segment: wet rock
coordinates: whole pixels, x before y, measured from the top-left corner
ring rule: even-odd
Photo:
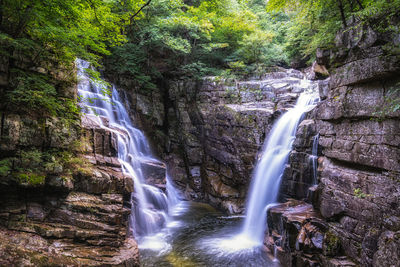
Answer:
[[[236,190],[224,184],[220,179],[216,173],[209,171],[207,171],[207,178],[212,190],[211,191],[210,193],[215,196],[223,198],[235,198],[239,197],[239,192]]]
[[[158,162],[145,161],[141,163],[142,172],[143,176],[145,179],[147,184],[156,185],[161,185],[166,183],[166,167],[164,163]]]
[[[170,122],[174,121],[184,134],[175,133],[183,137],[185,159],[187,163],[189,183],[195,192],[202,190],[211,198],[216,205],[230,211],[238,211],[243,210],[244,202],[256,156],[262,145],[271,127],[273,121],[278,117],[278,113],[294,104],[297,97],[304,89],[301,80],[304,76],[301,72],[295,71],[282,70],[262,76],[261,79],[237,82],[231,81],[216,81],[212,78],[206,78],[196,91],[192,83],[171,83],[170,88],[170,98],[175,101],[175,115],[170,118]],[[179,97],[185,93],[193,97],[193,102],[182,101]],[[196,176],[197,172],[193,172],[193,166],[200,166],[200,176]],[[177,178],[178,181],[184,178]],[[200,189],[199,184],[204,188]],[[227,202],[227,197],[231,202]]]
[[[122,88],[133,88],[126,94],[121,93],[122,97],[130,103],[131,116],[147,134],[156,150],[156,154],[160,155],[167,164],[171,176],[176,184],[185,194],[188,198],[197,200],[213,198],[215,205],[231,211],[237,212],[243,210],[246,195],[257,154],[260,150],[273,122],[287,109],[294,105],[298,96],[304,89],[304,74],[296,70],[287,70],[280,68],[275,68],[272,72],[246,81],[218,80],[214,77],[207,77],[201,83],[190,80],[180,81],[170,81],[162,88],[149,90],[145,92],[134,86],[134,82],[122,77],[114,77],[115,81],[120,84]],[[208,179],[210,171],[217,178]]]
[[[378,240],[378,248],[373,257],[373,266],[396,266],[400,261],[400,232],[395,232],[387,231],[382,233]]]
[[[11,231],[0,228],[0,236],[2,241],[0,245],[0,264],[7,266],[17,265],[22,266],[47,266],[51,265],[62,266],[78,266],[82,265],[97,266],[105,265],[110,266],[138,266],[138,251],[136,242],[132,239],[127,239],[123,245],[118,249],[99,246],[97,247],[73,243],[72,240],[65,240],[51,242],[39,236],[29,233],[15,231]]]
[[[322,258],[321,261],[323,265],[323,266],[332,267],[353,267],[357,266],[357,264],[348,259],[344,256],[341,257],[331,258],[320,257]]]
[[[36,221],[43,221],[47,215],[48,213],[43,208],[43,206],[37,203],[29,203],[27,207],[27,218]]]
[[[318,83],[318,87],[319,95],[321,100],[325,100],[328,96],[329,90],[329,82],[330,78],[327,78],[327,79],[319,81]]]
[[[283,200],[290,198],[303,199],[307,199],[309,196],[309,188],[317,182],[316,177],[314,177],[314,173],[312,160],[312,150],[314,139],[317,133],[317,126],[314,119],[306,119],[312,115],[308,113],[303,121],[299,125],[296,134],[296,138],[293,144],[293,149],[290,154],[288,163],[283,173],[280,194],[280,199]],[[315,156],[316,168],[318,164],[317,162],[318,156]]]
[[[270,251],[274,251],[275,255],[284,266],[357,266],[345,257],[340,256],[342,252],[340,245],[340,239],[335,235],[328,231],[329,226],[313,208],[311,205],[301,201],[292,200],[272,207],[268,210],[268,233],[264,241],[264,243]]]

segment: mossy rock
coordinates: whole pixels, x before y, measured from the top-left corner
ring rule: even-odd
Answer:
[[[45,180],[46,176],[41,174],[33,173],[18,173],[13,176],[15,177],[17,182],[21,185],[30,186],[41,186],[45,184]]]
[[[325,234],[323,244],[323,255],[329,256],[333,256],[338,255],[339,251],[340,251],[341,245],[339,237],[337,236],[333,233],[329,231]]]

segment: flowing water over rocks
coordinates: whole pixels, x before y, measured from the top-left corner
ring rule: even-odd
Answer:
[[[278,262],[268,255],[263,246],[267,210],[277,204],[273,204],[277,199],[281,177],[296,134],[297,126],[302,117],[303,113],[312,109],[318,100],[318,96],[312,92],[304,92],[299,98],[295,107],[286,112],[276,123],[266,141],[262,157],[257,165],[252,186],[248,194],[250,198],[248,202],[246,218],[239,216],[223,216],[206,205],[187,202],[179,204],[173,217],[175,223],[159,234],[169,244],[142,247],[141,255],[144,266],[264,266],[279,266]],[[159,239],[155,238],[152,242],[156,243]],[[158,247],[158,251],[153,249]]]
[[[149,145],[145,137],[141,131],[134,127],[126,110],[120,100],[119,94],[115,88],[112,89],[111,96],[107,94],[106,87],[100,83],[92,82],[84,69],[90,68],[89,63],[82,60],[77,60],[79,83],[78,88],[78,92],[81,99],[82,106],[86,114],[84,118],[98,124],[100,128],[105,129],[111,133],[114,137],[113,141],[118,153],[118,159],[122,166],[123,172],[127,174],[132,178],[134,186],[134,192],[131,199],[132,205],[132,212],[130,218],[130,227],[132,232],[136,238],[156,233],[164,226],[168,219],[168,209],[178,202],[176,193],[166,172],[164,164],[152,156]],[[161,182],[167,184],[169,201],[166,194],[160,188],[146,183],[149,178],[145,176],[145,171],[149,166],[163,169],[161,175]]]
[[[255,267],[266,266],[280,266],[262,247],[257,247],[245,250],[232,250],[219,246],[219,241],[235,235],[240,229],[243,220],[243,216],[225,216],[210,206],[206,204],[191,202],[180,202],[174,209],[171,215],[175,222],[161,232],[162,239],[168,242],[169,246],[163,246],[161,250],[150,249],[144,247],[140,247],[140,258],[142,266],[146,267],[159,266],[218,266],[223,267],[230,266],[234,267],[251,266]]]
[[[246,208],[247,212],[242,234],[257,244],[261,244],[263,239],[266,221],[265,220],[265,210],[266,206],[277,201],[281,179],[289,154],[292,149],[292,144],[294,140],[298,125],[304,113],[314,108],[318,97],[315,93],[304,92],[300,96],[294,108],[291,109],[282,116],[273,127],[269,136],[266,141],[262,156],[256,167],[251,186],[248,194],[249,198]]]

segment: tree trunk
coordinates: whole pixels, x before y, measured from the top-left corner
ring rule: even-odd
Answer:
[[[24,15],[19,17],[21,18],[20,19],[17,26],[12,34],[13,37],[16,38],[20,36],[24,31],[29,21],[31,14],[32,9],[33,11],[33,5],[29,5],[25,8],[24,13]]]
[[[346,28],[347,26],[345,14],[344,8],[342,0],[338,0],[338,6],[340,13],[342,21],[343,26]]]
[[[356,1],[359,6],[360,10],[364,9],[364,8],[361,2],[359,1],[361,0],[356,0]]]
[[[349,4],[350,4],[350,8],[351,12],[354,12],[354,2],[353,1],[355,0],[348,0]]]
[[[2,30],[3,13],[3,0],[0,0],[0,30]]]

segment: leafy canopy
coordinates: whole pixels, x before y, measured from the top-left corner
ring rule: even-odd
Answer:
[[[127,27],[128,43],[112,49],[112,55],[107,59],[108,67],[112,72],[135,77],[136,82],[142,87],[155,87],[153,81],[161,77],[195,77],[199,78],[209,74],[219,74],[225,69],[230,69],[232,65],[241,66],[240,70],[244,74],[249,73],[258,66],[266,67],[275,64],[287,64],[287,59],[282,52],[282,45],[285,33],[284,27],[276,27],[276,25],[283,25],[287,19],[286,15],[266,14],[264,1],[216,0],[209,1],[153,0],[143,15]]]

